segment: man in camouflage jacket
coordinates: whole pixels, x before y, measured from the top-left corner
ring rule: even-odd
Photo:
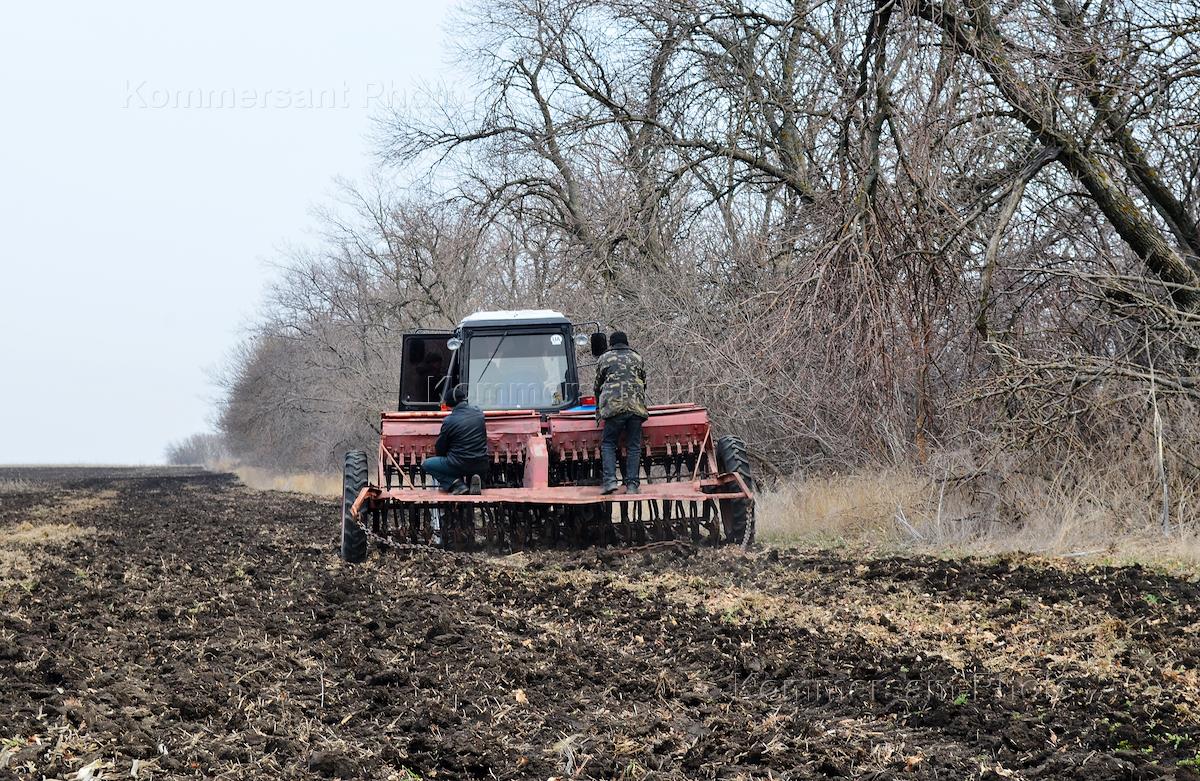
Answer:
[[[639,492],[642,436],[642,423],[648,416],[646,397],[646,373],[641,356],[630,348],[627,335],[620,331],[614,331],[609,338],[609,350],[601,356],[596,367],[595,394],[597,401],[597,417],[605,422],[602,442],[603,494],[611,494],[617,490],[616,465],[619,440],[624,437],[627,457],[622,471],[627,493]]]

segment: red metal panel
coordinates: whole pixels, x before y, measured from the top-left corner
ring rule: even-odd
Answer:
[[[418,412],[384,412],[381,417],[382,443],[402,465],[418,463],[435,454],[435,446],[442,422],[448,413],[438,411]],[[541,418],[536,412],[522,411],[490,411],[485,413],[490,455],[497,461],[503,456],[511,460],[523,460],[529,437],[541,433]]]
[[[403,465],[418,463],[426,457],[434,455],[434,447],[440,430],[442,414],[434,417],[438,413],[390,413],[398,417],[384,416],[381,421],[382,439],[383,446],[392,453],[397,462]],[[400,419],[399,415],[413,415]]]
[[[551,416],[548,421],[549,431],[547,443],[551,451],[560,459],[565,460],[569,458],[578,460],[601,457],[599,452],[603,423],[596,420],[593,413],[589,413],[585,416],[569,415]]]
[[[706,409],[691,404],[651,406],[649,419],[643,424],[643,445],[647,454],[695,452],[703,447],[709,430],[709,423]],[[549,417],[549,447],[561,459],[598,458],[603,423],[594,419],[594,413],[563,413]]]
[[[653,410],[650,417],[643,426],[643,440],[646,452],[651,454],[670,453],[693,453],[703,448],[709,432],[709,422],[706,408],[680,405],[673,409],[659,411],[657,415]]]
[[[535,489],[546,488],[549,484],[549,462],[547,446],[545,438],[539,435],[528,437],[526,449],[526,463],[524,471],[523,485],[528,488]]]
[[[598,458],[603,424],[596,420],[593,412],[570,412],[553,414],[544,422],[536,411],[486,411],[486,416],[490,454],[494,460],[526,460],[531,438],[547,429],[546,447],[560,459],[581,459]],[[702,407],[689,404],[651,406],[650,416],[643,426],[644,446],[648,454],[695,452],[703,447],[709,430],[707,411]],[[434,454],[434,447],[442,421],[448,413],[439,411],[386,412],[381,415],[382,442],[401,464],[417,463]]]

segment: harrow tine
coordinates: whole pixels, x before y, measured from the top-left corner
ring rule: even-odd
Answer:
[[[720,542],[720,529],[713,500],[706,500],[703,505],[704,519],[704,526],[708,529],[709,535],[709,544],[714,547],[718,546]]]

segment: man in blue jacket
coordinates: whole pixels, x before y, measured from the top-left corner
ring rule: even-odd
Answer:
[[[483,411],[466,403],[467,393],[464,385],[457,385],[451,393],[452,411],[443,421],[435,447],[436,456],[425,459],[423,466],[424,471],[435,478],[444,492],[458,495],[468,493],[478,495],[481,490],[482,475],[488,472],[489,466],[485,417]]]

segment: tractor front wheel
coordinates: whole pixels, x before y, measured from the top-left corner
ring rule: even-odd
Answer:
[[[750,525],[752,506],[751,499],[739,498],[719,500],[720,512],[727,542],[740,543],[753,541],[753,529]],[[716,454],[717,466],[721,473],[735,473],[740,475],[747,487],[753,490],[753,485],[749,461],[743,441],[736,436],[726,436],[719,439],[716,444]],[[750,540],[746,539],[748,533]]]
[[[360,563],[366,559],[367,551],[367,536],[362,524],[351,515],[351,509],[359,494],[368,484],[368,465],[366,452],[359,450],[346,452],[344,462],[341,531],[341,557],[348,563]]]

